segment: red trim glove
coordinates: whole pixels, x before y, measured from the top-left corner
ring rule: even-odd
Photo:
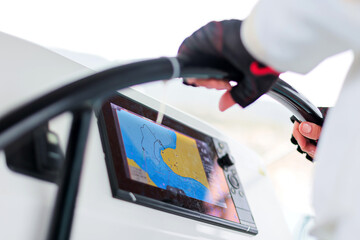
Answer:
[[[231,80],[236,81],[237,85],[233,87],[230,93],[235,102],[244,107],[249,105],[269,90],[276,81],[278,77],[279,73],[261,63],[254,58],[245,48],[240,37],[240,30],[242,21],[238,20],[227,20],[219,22],[211,22],[201,28],[195,32],[182,43],[178,51],[178,58],[182,59],[186,66],[197,67],[209,67],[221,70],[229,74]]]

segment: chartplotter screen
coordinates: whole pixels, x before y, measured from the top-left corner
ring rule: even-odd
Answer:
[[[102,110],[103,116],[100,126],[100,132],[107,131],[103,138],[104,148],[114,197],[119,198],[180,215],[195,218],[199,216],[200,220],[230,227],[256,234],[257,230],[249,207],[246,198],[241,202],[234,195],[234,187],[230,183],[235,181],[239,184],[238,188],[243,187],[235,174],[229,175],[218,163],[219,158],[216,151],[213,138],[209,136],[166,116],[165,116],[161,125],[155,122],[157,112],[141,104],[122,96],[117,96],[104,104]]]

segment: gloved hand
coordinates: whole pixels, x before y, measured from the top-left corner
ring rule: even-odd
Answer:
[[[208,67],[217,69],[229,73],[229,79],[237,82],[236,86],[232,87],[230,93],[233,100],[243,107],[247,106],[253,102],[263,94],[267,92],[276,81],[278,77],[279,73],[261,63],[257,60],[247,51],[242,42],[240,35],[240,30],[242,21],[238,20],[227,20],[219,22],[211,22],[201,28],[195,32],[189,37],[184,40],[178,51],[178,57],[183,61],[185,66],[198,67]],[[186,80],[183,82],[186,84]]]

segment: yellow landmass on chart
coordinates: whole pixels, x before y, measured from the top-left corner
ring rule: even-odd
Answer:
[[[188,177],[196,180],[203,184],[205,187],[209,188],[209,185],[198,150],[197,145],[195,140],[184,135],[176,133],[177,138],[176,143],[176,149],[168,148],[161,151],[161,155],[165,163],[177,174],[183,177]]]
[[[139,169],[141,169],[134,160],[133,160],[129,158],[127,158],[128,165],[134,167],[135,167]],[[149,173],[147,173],[144,171],[146,173],[147,183],[150,185],[157,187],[156,185],[151,179],[148,174]]]

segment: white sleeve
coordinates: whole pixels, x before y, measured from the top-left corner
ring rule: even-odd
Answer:
[[[358,52],[360,49],[360,1],[354,0],[328,0],[324,1],[310,0],[260,0],[250,15],[244,22],[241,29],[241,37],[248,51],[258,59],[279,71],[292,71],[301,73],[305,73],[309,71],[326,58],[335,54],[351,49]]]

